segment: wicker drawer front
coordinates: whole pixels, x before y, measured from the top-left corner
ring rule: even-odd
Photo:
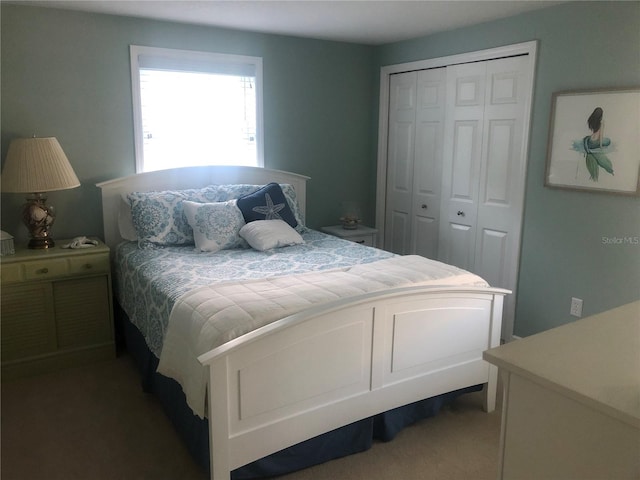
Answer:
[[[25,280],[29,281],[34,280],[45,280],[49,278],[53,278],[63,276],[68,273],[68,267],[66,259],[51,259],[46,261],[32,261],[24,263]]]
[[[6,264],[1,267],[0,271],[0,275],[2,284],[14,283],[19,282],[23,280],[22,267],[20,264]]]
[[[109,255],[97,254],[95,255],[87,255],[75,258],[69,258],[69,274],[88,274],[104,272],[109,272]]]

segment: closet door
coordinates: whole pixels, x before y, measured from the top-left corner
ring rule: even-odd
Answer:
[[[445,127],[445,141],[443,161],[441,222],[439,231],[440,245],[438,256],[440,260],[474,272],[480,170],[482,149],[485,99],[486,62],[448,66],[446,84],[447,94],[446,105],[447,115]]]
[[[384,248],[389,251],[400,254],[408,254],[410,251],[413,179],[413,170],[415,143],[417,88],[417,72],[407,72],[390,76],[389,134],[387,176],[387,205],[385,217],[385,233]]]
[[[432,258],[436,258],[438,245],[438,230],[440,210],[440,196],[443,126],[445,102],[445,81],[446,69],[439,68],[393,75],[390,80],[389,132],[387,176],[387,200],[385,222],[385,249],[400,254],[417,254]]]
[[[386,195],[377,201],[376,224],[381,231],[382,248],[401,254],[418,254],[459,266],[482,276],[493,286],[506,288],[514,292],[505,299],[502,335],[504,339],[512,339],[523,212],[529,124],[536,51],[535,41],[483,51],[386,67],[389,90],[382,81],[380,119],[380,147],[377,188]],[[400,68],[414,71],[398,74]]]
[[[418,71],[417,87],[416,134],[413,173],[413,190],[412,231],[410,253],[433,259],[437,258],[439,233],[442,164],[446,86],[446,68]]]
[[[527,153],[525,149],[527,104],[531,89],[529,78],[526,74],[529,59],[526,55],[487,62],[487,92],[485,104],[484,129],[477,218],[477,236],[475,246],[475,267],[473,271],[481,276],[493,286],[510,289],[514,292],[505,299],[505,324],[512,328],[515,305],[525,187]],[[504,338],[510,338],[512,331],[508,331]]]
[[[481,276],[493,286],[511,289],[515,293],[507,297],[505,312],[513,312],[512,304],[515,300],[526,161],[524,149],[526,103],[531,89],[526,75],[528,56],[519,56],[478,63],[449,67],[447,74],[447,120],[445,128],[445,148],[443,162],[443,191],[439,259],[471,271]]]

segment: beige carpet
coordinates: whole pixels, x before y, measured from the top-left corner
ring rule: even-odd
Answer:
[[[142,392],[131,359],[125,354],[115,360],[1,384],[1,440],[0,477],[4,480],[129,480],[133,479],[166,480],[203,480],[208,477],[193,462],[154,398]],[[434,418],[424,420],[402,431],[391,443],[377,443],[368,451],[294,473],[280,478],[284,480],[309,480],[330,479],[351,480],[392,479],[415,480],[427,479],[494,480],[497,474],[500,415],[498,411],[489,414],[483,413],[481,393],[472,393],[460,398]]]

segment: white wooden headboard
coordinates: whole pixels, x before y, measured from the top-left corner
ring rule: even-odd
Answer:
[[[132,192],[140,192],[170,190],[179,190],[191,188],[199,188],[215,184],[251,184],[262,185],[272,182],[284,184],[290,184],[294,187],[301,212],[304,214],[306,210],[306,183],[309,177],[290,172],[254,167],[220,166],[207,166],[205,167],[187,167],[136,174],[107,181],[96,184],[102,191],[102,199],[104,234],[105,243],[112,248],[122,241],[118,223],[118,218],[123,195]]]

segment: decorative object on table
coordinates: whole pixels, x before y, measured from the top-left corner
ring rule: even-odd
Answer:
[[[361,219],[361,212],[359,207],[357,203],[352,201],[346,201],[341,203],[342,214],[340,218],[340,221],[344,229],[357,229],[362,220]]]
[[[11,255],[15,253],[13,236],[4,231],[0,231],[0,256]]]
[[[640,195],[640,157],[637,152],[640,141],[640,86],[635,88],[558,92],[553,94],[548,150],[545,181],[545,186],[631,195]]]
[[[30,233],[31,239],[28,246],[34,249],[44,249],[52,247],[56,244],[50,234],[50,230],[55,220],[55,212],[52,206],[46,204],[47,197],[46,192],[68,189],[79,187],[80,183],[57,139],[53,137],[43,138],[34,137],[15,139],[11,141],[2,173],[2,191],[10,193],[28,193],[27,202],[23,207],[22,219]]]

